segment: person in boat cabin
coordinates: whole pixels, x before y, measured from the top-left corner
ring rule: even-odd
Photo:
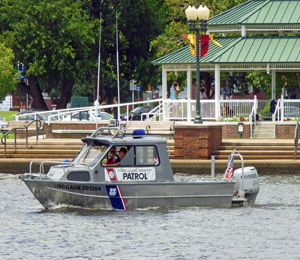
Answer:
[[[116,150],[117,150],[115,146],[114,145],[111,149],[110,154],[112,155],[107,159],[107,163],[102,165],[105,166],[120,166],[120,161],[123,159],[127,152],[126,148],[124,148],[122,147],[119,152],[119,155],[116,154]]]
[[[124,148],[122,147],[119,152],[119,160],[118,160],[114,163],[109,164],[109,166],[120,166],[120,161],[123,159],[127,152],[126,148]]]
[[[106,165],[115,165],[113,164],[118,163],[120,162],[120,158],[117,154],[117,151],[116,146],[113,146],[110,151],[110,155],[108,159],[107,160]]]

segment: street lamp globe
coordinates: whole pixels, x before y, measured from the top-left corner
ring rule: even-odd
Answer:
[[[197,13],[197,9],[193,6],[194,7],[189,6],[186,10],[186,12],[185,10],[186,16],[188,21],[196,21],[197,19],[198,14]]]
[[[207,7],[208,6],[204,6],[204,8],[202,10],[202,16],[204,21],[207,21],[209,19],[210,11]],[[200,20],[200,19],[198,16],[199,20]]]

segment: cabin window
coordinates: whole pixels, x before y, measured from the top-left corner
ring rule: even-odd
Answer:
[[[150,166],[157,165],[159,164],[159,160],[156,146],[136,146],[136,165],[139,166]]]
[[[67,177],[68,180],[77,181],[90,181],[90,177],[89,172],[83,171],[73,171],[75,172],[70,172]]]
[[[79,157],[78,163],[82,163],[86,164],[90,167],[92,167],[96,165],[97,163],[102,157],[106,151],[108,147],[109,146],[103,145],[97,145],[93,144],[89,146],[80,158]]]

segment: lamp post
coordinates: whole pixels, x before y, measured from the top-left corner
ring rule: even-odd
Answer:
[[[194,122],[196,124],[202,124],[203,122],[201,114],[200,99],[200,47],[199,49],[200,41],[200,32],[206,32],[207,30],[207,21],[209,17],[210,11],[205,5],[204,8],[201,4],[200,6],[197,10],[193,5],[193,7],[189,6],[185,11],[189,26],[189,30],[195,32],[196,32],[196,114]]]

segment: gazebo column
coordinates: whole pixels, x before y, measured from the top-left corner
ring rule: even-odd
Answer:
[[[163,101],[167,100],[167,71],[163,65],[162,67],[162,97]],[[163,121],[166,121],[166,118],[168,118],[167,112],[168,113],[167,107],[167,103],[165,102],[163,102]]]
[[[191,102],[192,98],[192,72],[190,68],[188,68],[187,73],[187,102],[188,100],[187,105],[187,121],[191,121],[192,113],[192,106]]]
[[[276,98],[276,70],[272,70],[272,84],[271,88],[272,86],[271,96],[272,100]]]
[[[220,116],[220,66],[219,64],[215,64],[215,119],[217,120]]]

